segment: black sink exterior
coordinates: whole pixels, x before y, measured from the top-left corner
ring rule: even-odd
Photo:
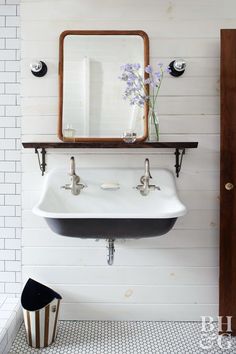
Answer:
[[[107,239],[111,238],[115,239],[120,238],[139,238],[160,236],[170,231],[173,227],[177,219],[178,218],[158,219],[67,219],[45,218],[51,230],[58,234],[65,236],[83,238],[100,238]]]

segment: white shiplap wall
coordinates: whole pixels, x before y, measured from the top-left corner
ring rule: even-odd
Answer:
[[[104,241],[84,240],[61,237],[52,233],[41,218],[32,215],[31,208],[38,199],[43,180],[39,173],[36,156],[33,151],[23,151],[23,275],[24,281],[30,276],[55,288],[63,297],[62,315],[64,319],[108,319],[185,320],[199,320],[201,315],[216,315],[218,310],[218,256],[219,160],[219,40],[220,28],[232,28],[236,26],[236,4],[234,0],[223,2],[219,0],[177,0],[169,1],[155,0],[139,1],[127,0],[108,1],[56,0],[23,0],[21,6],[22,48],[22,84],[23,140],[56,140],[58,92],[58,36],[64,29],[141,29],[149,33],[151,48],[151,62],[162,61],[167,65],[174,57],[185,57],[189,65],[184,76],[178,79],[170,77],[166,78],[159,99],[159,110],[162,140],[199,140],[199,148],[186,154],[181,175],[177,182],[180,196],[188,209],[188,214],[177,222],[176,226],[168,235],[158,238],[117,242],[114,267],[106,266],[106,250]],[[47,158],[48,168],[67,165],[71,154],[75,154],[79,166],[142,166],[145,157],[149,157],[153,166],[173,169],[174,157],[170,152],[154,153],[150,151],[86,151],[49,151]],[[32,76],[29,70],[29,64],[34,57],[43,60],[48,64],[49,71],[46,77],[39,79]]]

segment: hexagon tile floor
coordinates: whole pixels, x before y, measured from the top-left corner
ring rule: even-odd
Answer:
[[[202,336],[201,327],[201,323],[197,322],[160,322],[138,321],[127,322],[119,321],[60,321],[59,325],[57,338],[54,344],[44,349],[33,349],[27,346],[24,326],[22,325],[13,344],[9,354],[45,353],[66,354],[203,354],[208,353],[212,354],[225,353],[236,354],[236,337],[230,339],[223,336],[221,344],[216,329],[212,332]]]

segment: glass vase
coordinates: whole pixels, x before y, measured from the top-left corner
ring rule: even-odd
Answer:
[[[158,142],[159,140],[159,122],[157,114],[157,112],[150,107],[149,109],[148,120],[148,141],[151,142]]]

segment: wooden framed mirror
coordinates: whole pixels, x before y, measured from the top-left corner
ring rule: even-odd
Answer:
[[[146,79],[147,75],[143,69],[149,64],[149,41],[148,36],[144,31],[78,30],[67,30],[60,35],[59,48],[59,107],[58,136],[61,140],[78,142],[83,141],[93,142],[104,141],[123,141],[122,135],[127,131],[135,132],[137,136],[136,141],[144,141],[148,134],[148,107],[145,103],[141,109],[130,105],[128,101],[123,99],[124,84],[119,78],[121,73],[120,66],[129,63],[137,63],[141,65],[140,72]]]

